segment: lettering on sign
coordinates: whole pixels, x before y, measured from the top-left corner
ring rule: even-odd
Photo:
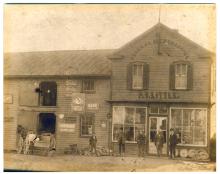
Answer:
[[[76,123],[77,119],[76,117],[65,117],[64,120],[65,123]]]
[[[140,92],[138,96],[139,99],[149,99],[153,100],[162,99],[160,100],[167,99],[178,99],[181,97],[174,92]]]
[[[99,106],[97,103],[89,103],[88,105],[87,103],[87,108],[91,110],[97,110]]]

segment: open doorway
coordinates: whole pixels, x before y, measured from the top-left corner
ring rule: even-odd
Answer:
[[[50,133],[54,134],[56,129],[56,117],[54,113],[40,113],[39,116],[39,120],[38,133],[41,134],[46,133]]]

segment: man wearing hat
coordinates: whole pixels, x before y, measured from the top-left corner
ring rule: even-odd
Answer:
[[[93,133],[89,140],[90,148],[90,149],[93,154],[94,150],[97,157],[97,151],[96,146],[97,142],[97,138],[95,134],[96,133]]]
[[[170,129],[169,145],[170,154],[170,158],[174,158],[173,159],[175,158],[175,153],[177,142],[177,135],[175,133],[173,128]]]

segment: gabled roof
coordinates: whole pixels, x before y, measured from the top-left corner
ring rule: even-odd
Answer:
[[[4,76],[63,76],[67,75],[70,76],[111,76],[111,66],[110,62],[106,57],[114,51],[112,50],[75,50],[73,51],[53,51],[31,52],[7,53],[4,54]]]
[[[165,34],[162,32],[164,31],[167,33],[169,33],[170,37],[175,38],[180,44],[180,41],[183,45],[187,45],[188,49],[189,47],[191,52],[192,49],[190,48],[193,48],[193,51],[199,56],[203,57],[212,56],[215,54],[204,48],[193,41],[184,36],[174,29],[172,29],[163,24],[159,22],[148,30],[141,34],[118,49],[112,54],[108,57],[111,58],[122,58],[124,57],[124,53],[126,52],[137,45],[138,45],[138,43],[142,42],[152,35],[152,33],[160,33],[161,35]]]

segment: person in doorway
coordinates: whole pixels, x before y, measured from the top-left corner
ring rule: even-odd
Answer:
[[[145,143],[146,139],[143,131],[141,130],[138,135],[137,139],[138,149],[138,156],[141,157],[141,156],[144,157],[145,155]]]
[[[160,157],[162,153],[163,143],[164,145],[164,138],[163,133],[160,129],[158,132],[157,130],[157,133],[155,137],[155,144],[157,151],[157,155]]]
[[[93,133],[89,140],[90,148],[91,152],[94,153],[94,151],[97,157],[97,151],[96,146],[97,142],[97,138],[95,134],[96,133]]]
[[[175,153],[177,142],[177,135],[175,133],[173,128],[170,129],[169,145],[170,154],[170,158],[173,159],[175,158]]]
[[[118,134],[118,138],[119,152],[120,156],[124,156],[125,152],[125,135],[123,131],[123,129],[121,126],[119,133]]]

